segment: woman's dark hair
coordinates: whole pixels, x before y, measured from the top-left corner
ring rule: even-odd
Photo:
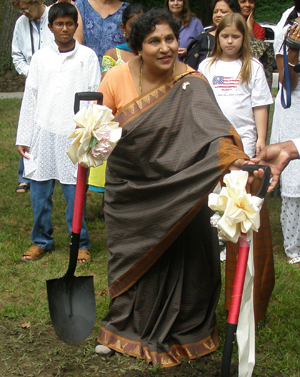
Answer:
[[[165,24],[169,25],[178,41],[178,37],[179,39],[180,22],[175,19],[172,14],[160,8],[154,8],[137,18],[137,20],[133,22],[131,30],[129,37],[129,45],[133,52],[137,54],[138,52],[142,50],[142,45],[146,37],[155,30],[156,25],[161,24]]]
[[[212,9],[213,11],[215,7],[218,2],[223,1],[227,3],[229,7],[233,12],[234,13],[241,13],[241,9],[238,1],[236,0],[213,0],[211,4],[212,5]]]
[[[56,3],[51,6],[49,10],[48,17],[49,23],[51,26],[57,17],[71,16],[75,23],[77,23],[78,19],[78,14],[77,10],[75,6],[69,3],[63,2],[59,3]]]
[[[125,28],[127,22],[131,19],[132,16],[146,13],[148,11],[147,7],[143,4],[137,3],[132,3],[127,6],[123,12],[122,17],[122,23]]]
[[[188,27],[191,21],[191,18],[196,16],[190,11],[188,0],[183,0],[183,8],[181,16],[181,20],[184,27]],[[169,4],[169,0],[165,0],[164,7],[164,9],[170,12]]]

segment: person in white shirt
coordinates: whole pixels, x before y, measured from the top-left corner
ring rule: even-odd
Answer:
[[[27,77],[29,69],[30,62],[33,54],[41,48],[46,46],[53,42],[53,35],[48,27],[48,14],[49,8],[44,5],[42,0],[11,0],[12,7],[22,14],[17,20],[14,29],[12,43],[12,58],[15,68],[18,73]],[[30,184],[30,180],[23,177],[23,172],[24,168],[22,159],[20,158],[18,172],[18,185],[15,192],[21,193],[25,193],[28,191]]]
[[[20,113],[16,143],[20,155],[25,161],[25,176],[31,179],[31,198],[34,220],[31,236],[33,244],[28,251],[23,254],[21,260],[25,262],[36,260],[54,249],[53,229],[51,220],[52,204],[52,196],[56,179],[60,182],[67,203],[66,212],[66,219],[69,232],[71,232],[76,181],[77,166],[73,164],[65,152],[73,141],[66,138],[76,128],[73,119],[73,107],[75,93],[96,91],[100,82],[100,69],[98,59],[94,51],[87,47],[80,45],[73,37],[78,25],[77,20],[78,14],[74,5],[63,2],[52,5],[49,11],[49,27],[55,37],[55,42],[35,53],[31,62]],[[90,245],[88,233],[83,218],[78,257],[78,263],[83,263],[90,260]],[[27,172],[27,164],[28,160],[34,166]]]
[[[50,44],[54,39],[52,34],[48,27],[48,16],[49,8],[44,5],[42,0],[35,0],[31,1],[27,0],[11,0],[12,6],[23,15],[17,19],[13,33],[12,46],[12,57],[14,66],[18,73],[27,77],[30,63],[33,53]]]
[[[273,44],[275,57],[278,55],[283,55],[283,50],[282,48],[283,40],[288,29],[290,27],[289,22],[291,22],[295,19],[300,16],[300,0],[295,0],[295,5],[288,9],[283,13],[281,18],[277,25],[277,32],[275,33],[274,46]],[[285,116],[284,115],[285,110],[284,110],[281,104],[281,84],[279,81],[278,92],[276,98],[275,97],[274,110],[272,124],[270,140],[270,144],[277,143],[279,142],[279,138],[280,118]]]

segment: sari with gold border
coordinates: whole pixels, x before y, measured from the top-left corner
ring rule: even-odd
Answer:
[[[121,139],[108,160],[106,175],[105,215],[108,251],[108,281],[111,300],[109,311],[103,319],[98,342],[120,352],[135,356],[165,367],[179,364],[182,357],[192,359],[214,351],[218,346],[215,312],[221,286],[218,240],[215,229],[210,226],[211,213],[207,206],[207,197],[232,163],[239,158],[247,158],[243,151],[241,139],[219,109],[209,84],[199,72],[188,72],[172,78],[166,83],[130,102],[116,114],[115,121],[119,122],[123,130]]]

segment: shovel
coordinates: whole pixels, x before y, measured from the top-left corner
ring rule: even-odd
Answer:
[[[236,267],[232,292],[229,312],[228,316],[224,347],[222,360],[221,377],[230,377],[230,369],[233,346],[235,341],[238,321],[242,297],[249,251],[250,243],[246,239],[246,234],[242,232],[239,241],[239,248]],[[264,169],[264,174],[260,189],[256,196],[263,199],[268,189],[271,171],[269,166],[257,165],[243,165],[240,170],[251,172],[260,169]]]
[[[75,345],[79,344],[85,340],[92,330],[96,319],[96,308],[93,279],[93,276],[73,276],[76,269],[81,229],[84,204],[87,173],[87,169],[78,164],[77,182],[76,186],[72,226],[72,231],[70,247],[70,254],[68,270],[64,276],[58,279],[46,280],[49,310],[52,324],[56,334],[62,340],[67,343]],[[97,100],[98,104],[102,104],[103,97],[102,93],[87,92],[75,93],[74,113],[78,113],[80,100],[87,100],[85,101]]]

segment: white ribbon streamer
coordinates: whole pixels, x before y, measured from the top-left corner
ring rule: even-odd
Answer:
[[[248,177],[248,173],[243,171],[232,171],[231,173],[224,176],[224,182],[227,186],[222,188],[220,194],[210,193],[208,200],[208,204],[210,208],[223,214],[219,219],[216,214],[211,221],[219,230],[219,236],[224,238],[229,241],[237,243],[242,231],[247,234],[247,241],[250,241],[250,246],[245,279],[238,323],[237,332],[237,338],[239,358],[239,377],[251,377],[255,363],[255,326],[253,302],[253,285],[254,273],[253,250],[253,230],[258,231],[260,224],[260,217],[259,213],[263,203],[263,199],[247,194],[246,187]]]
[[[95,167],[103,164],[103,161],[107,160],[112,151],[121,137],[122,131],[118,122],[112,122],[113,117],[112,110],[105,106],[93,104],[83,108],[73,118],[78,127],[67,137],[69,138],[76,138],[66,152],[74,164],[79,163],[84,167]]]
[[[255,364],[255,322],[253,302],[253,288],[254,272],[253,249],[253,232],[251,232],[249,253],[242,297],[236,336],[238,346],[239,364],[239,377],[251,377],[252,375]]]

